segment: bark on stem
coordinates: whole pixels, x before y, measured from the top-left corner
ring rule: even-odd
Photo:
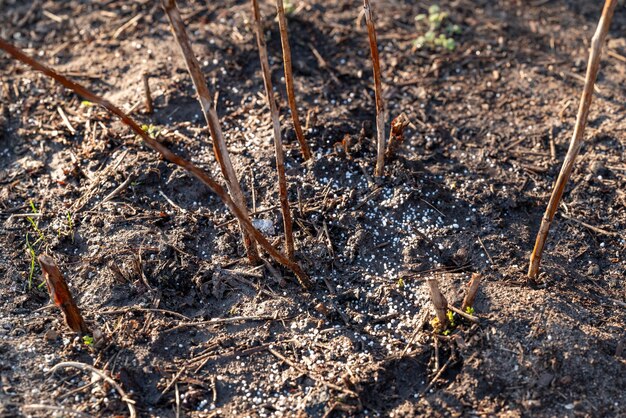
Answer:
[[[574,130],[567,153],[540,226],[533,251],[531,255],[528,273],[529,279],[535,279],[538,273],[543,251],[548,234],[559,204],[570,176],[577,156],[581,148],[585,128],[593,95],[593,91],[600,65],[601,51],[606,38],[614,11],[618,0],[606,0],[598,26],[592,39],[584,87],[578,110],[576,122]]]
[[[293,123],[297,139],[300,145],[302,155],[305,161],[311,159],[311,152],[308,144],[306,141],[299,119],[295,96],[294,79],[293,81],[291,54],[288,35],[287,22],[285,15],[283,0],[276,0],[276,4],[282,48],[283,60],[287,95]]]
[[[251,0],[253,12],[254,24],[264,84],[272,120],[275,151],[279,190],[279,195],[284,226],[286,254],[289,259],[293,260],[295,250],[292,227],[292,222],[287,191],[287,185],[284,166],[284,155],[281,136],[279,115],[273,92],[270,69],[266,45],[263,32],[259,7],[257,0]]]
[[[301,285],[305,288],[311,288],[312,284],[308,276],[297,263],[286,257],[279,251],[274,248],[261,232],[254,227],[249,218],[232,199],[224,187],[218,183],[205,171],[171,151],[165,146],[149,136],[136,122],[120,109],[107,100],[96,95],[81,85],[74,82],[25,54],[18,48],[0,39],[0,48],[19,61],[55,80],[60,84],[93,103],[103,106],[106,110],[120,118],[122,122],[130,128],[152,149],[157,152],[166,160],[184,169],[212,190],[223,202],[240,222],[243,227],[275,261],[281,264],[293,272]]]
[[[447,318],[448,305],[447,301],[443,295],[440,291],[438,287],[438,281],[435,279],[428,279],[427,281],[429,288],[432,303],[435,310],[436,316],[439,322],[441,329],[444,330],[448,327],[448,316]]]
[[[206,80],[203,74],[199,63],[194,53],[182,19],[175,0],[162,0],[162,5],[169,20],[171,28],[185,61],[189,73],[191,77],[205,118],[211,135],[214,153],[226,182],[227,187],[235,202],[246,216],[248,216],[247,204],[231,161],[221,129],[219,121]],[[244,245],[249,259],[252,264],[259,264],[260,260],[256,245],[240,224]]]
[[[382,95],[382,89],[380,63],[375,28],[369,0],[364,0],[364,12],[367,26],[373,69],[375,88],[376,114],[377,138],[377,158],[375,170],[374,172],[375,176],[382,176],[384,172],[385,140],[385,114],[384,103]]]
[[[64,277],[53,258],[45,254],[41,254],[38,258],[38,261],[42,270],[50,295],[56,305],[61,309],[65,322],[73,331],[82,335],[89,332],[88,327],[83,319],[79,309],[76,304],[68,287]]]

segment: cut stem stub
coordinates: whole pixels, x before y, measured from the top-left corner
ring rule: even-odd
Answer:
[[[438,319],[439,325],[441,330],[445,330],[448,326],[448,319],[447,315],[448,309],[448,304],[446,299],[440,291],[438,287],[438,280],[434,279],[428,279],[427,283],[429,287],[430,295],[433,306],[435,310],[436,318]]]

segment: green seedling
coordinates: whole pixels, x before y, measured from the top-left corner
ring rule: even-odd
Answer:
[[[30,258],[30,264],[28,278],[28,290],[32,289],[32,282],[35,275],[35,270],[37,265],[36,261],[37,255],[35,248],[35,246],[44,242],[45,238],[43,231],[39,228],[38,223],[33,217],[27,215],[26,220],[27,220],[38,237],[34,242],[31,242],[29,233],[27,231],[25,238],[26,242],[26,246],[27,252]],[[33,215],[40,214],[34,202],[31,200],[29,204]]]
[[[455,24],[447,23],[449,13],[441,10],[438,5],[433,5],[429,7],[428,14],[420,14],[415,17],[416,23],[420,26],[428,25],[428,28],[424,35],[421,35],[412,43],[417,50],[426,47],[432,50],[441,49],[452,51],[456,50],[456,42],[453,37],[461,33],[461,28]]]
[[[151,138],[155,139],[159,136],[160,132],[160,129],[152,124],[147,125],[145,124],[141,126],[141,129],[148,134]]]
[[[84,100],[82,101],[81,102],[81,106],[86,107],[92,107],[93,105],[93,103],[89,101],[85,100]]]
[[[30,263],[28,282],[28,287],[30,291],[32,287],[32,281],[34,276],[36,263],[36,254],[34,249],[29,240],[29,235],[27,232],[26,237],[26,242],[27,250],[31,260]]]
[[[285,0],[284,3],[284,10],[286,15],[291,15],[295,10],[295,5],[293,1],[289,0]]]
[[[66,214],[67,221],[69,234],[71,237],[72,242],[74,242],[75,235],[74,234],[74,226],[72,218],[72,214],[68,211]]]
[[[399,289],[404,289],[405,285],[405,283],[402,277],[400,277],[397,282],[397,285]]]
[[[82,337],[84,344],[88,346],[93,346],[95,341],[93,337],[88,335],[86,335]]]
[[[456,325],[455,320],[455,316],[453,312],[449,310],[448,310],[446,314],[449,322],[449,326],[450,328],[454,328]]]
[[[475,310],[473,307],[469,306],[467,306],[465,310],[466,313],[472,315],[474,314]]]

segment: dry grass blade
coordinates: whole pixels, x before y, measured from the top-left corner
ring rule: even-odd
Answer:
[[[305,288],[311,288],[312,284],[308,276],[297,263],[286,257],[279,251],[275,249],[262,233],[255,228],[248,217],[231,198],[224,187],[219,184],[205,171],[171,151],[165,146],[149,136],[138,124],[119,108],[107,100],[96,95],[82,86],[72,81],[34,59],[25,54],[18,48],[0,39],[0,48],[16,59],[34,69],[41,72],[90,102],[103,106],[106,110],[120,118],[122,122],[130,128],[152,149],[157,152],[166,160],[184,169],[212,190],[223,202],[240,222],[245,229],[274,260],[283,265],[295,274],[300,284]]]
[[[584,87],[578,110],[576,122],[570,145],[547,207],[542,219],[534,248],[530,258],[528,274],[529,279],[535,279],[538,273],[544,247],[550,228],[571,173],[577,156],[581,148],[585,128],[593,95],[593,91],[600,65],[601,51],[606,38],[614,11],[618,0],[606,0],[598,26],[592,39]]]
[[[304,160],[309,160],[311,157],[311,152],[304,136],[298,115],[298,111],[295,98],[295,91],[292,70],[291,51],[288,36],[287,21],[285,15],[283,0],[276,0],[276,5],[281,39],[286,86],[288,101],[292,117],[294,128],[298,142],[299,142]]]
[[[237,205],[248,217],[247,205],[230,158],[221,129],[218,116],[213,104],[210,92],[198,61],[194,53],[182,19],[175,0],[162,0],[162,4],[170,22],[171,27],[184,59],[198,96],[199,101],[211,135],[214,153],[226,181],[227,187]],[[255,243],[240,225],[244,243],[250,262],[254,264],[259,264],[260,260]]]
[[[284,226],[286,254],[288,258],[293,260],[295,250],[292,227],[292,221],[287,192],[287,186],[284,165],[284,155],[281,136],[279,116],[277,106],[274,98],[271,78],[271,74],[267,52],[261,21],[259,6],[257,0],[251,0],[253,11],[255,30],[264,84],[271,115],[273,127],[277,171],[278,175],[279,195]]]
[[[65,280],[63,275],[52,257],[42,253],[38,258],[50,295],[54,302],[61,310],[66,323],[70,329],[80,334],[87,334],[89,330],[74,300]]]
[[[376,114],[377,138],[377,154],[376,167],[374,172],[375,176],[382,176],[384,171],[385,143],[385,113],[382,90],[380,63],[375,28],[370,4],[369,0],[364,0],[364,11],[368,32],[371,55],[373,67],[373,71],[375,86]]]

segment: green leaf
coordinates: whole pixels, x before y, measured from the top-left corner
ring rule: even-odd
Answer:
[[[440,7],[437,5],[431,5],[428,10],[430,15],[436,14],[440,12]]]
[[[456,48],[456,43],[454,39],[450,38],[449,38],[445,41],[444,45],[446,49],[450,51],[454,51]]]
[[[428,17],[424,14],[417,14],[419,15],[415,16],[415,21],[422,21],[426,19]]]

